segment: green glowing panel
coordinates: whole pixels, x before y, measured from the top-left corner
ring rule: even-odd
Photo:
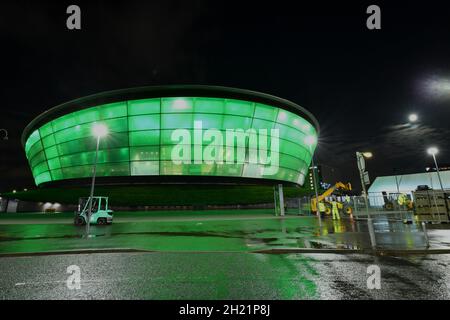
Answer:
[[[197,122],[201,122],[202,124],[202,128],[205,129],[218,129],[222,128],[223,119],[223,115],[209,114],[199,113],[193,115],[193,119],[194,123]]]
[[[41,151],[35,155],[30,159],[30,163],[32,167],[34,167],[42,162],[46,160],[45,154],[44,151]]]
[[[298,130],[288,126],[280,124],[276,124],[275,129],[278,129],[280,137],[282,137],[287,140],[301,144],[305,144],[304,143],[306,136],[304,133]]]
[[[303,161],[297,158],[290,156],[286,155],[282,155],[280,158],[279,166],[282,167],[290,169],[295,170],[300,167],[304,165]]]
[[[243,167],[243,174],[241,174],[245,177],[256,178],[262,178],[263,176],[264,170],[264,166],[257,164],[244,164]]]
[[[184,168],[185,166],[180,164],[176,164],[171,161],[160,161],[160,174],[163,175],[183,175],[185,172]]]
[[[184,114],[162,114],[161,117],[161,129],[174,129],[185,128],[190,129],[188,128],[193,128],[194,124],[192,118],[192,113],[188,113]]]
[[[52,180],[49,172],[44,172],[40,174],[35,174],[34,172],[35,180],[36,185],[40,185],[41,184]]]
[[[181,131],[180,131],[175,132],[174,130],[161,130],[161,142],[160,140],[161,145],[170,145],[177,144],[183,140],[184,141],[177,133],[181,133]],[[189,132],[190,138],[191,136],[190,141],[192,141],[194,130],[190,129],[183,129],[182,131],[185,132]],[[172,140],[172,136],[174,137]]]
[[[129,176],[130,174],[129,167],[129,163],[116,163],[112,164],[97,164],[97,176]],[[70,179],[86,177],[91,177],[92,175],[93,166],[89,166],[83,165],[85,166],[76,166],[72,167],[62,168],[62,172],[65,179]]]
[[[169,163],[172,158],[172,154],[173,150],[175,147],[174,145],[161,145],[160,148],[160,159],[163,160],[167,160]],[[190,149],[191,155],[193,154],[193,147],[189,148],[188,147],[188,151]],[[182,154],[181,152],[177,154]]]
[[[54,134],[54,140],[55,144],[60,144],[65,142],[74,140],[84,138],[91,136],[91,130],[90,126],[84,125],[77,125],[77,126],[64,129],[59,131]],[[47,143],[45,146],[49,146]],[[50,142],[51,144],[51,139]]]
[[[244,116],[249,117],[253,117],[253,116],[255,105],[253,102],[249,102],[236,100],[227,100],[226,102],[225,111],[224,113],[228,114]]]
[[[150,130],[159,129],[160,125],[160,115],[158,114],[150,114],[148,115],[131,116],[128,118],[129,122],[129,131]]]
[[[179,98],[163,98],[161,102],[161,111],[163,114],[166,113],[192,113],[193,111],[194,98],[185,98],[181,97]]]
[[[126,117],[127,115],[127,106],[126,102],[118,102],[120,103],[115,103],[104,105],[99,107],[99,112],[100,120],[103,120],[115,118],[119,118]]]
[[[27,156],[29,160],[31,159],[37,154],[43,150],[43,147],[41,141],[36,141],[38,142],[34,143],[27,154]]]
[[[35,176],[39,175],[44,172],[49,170],[47,162],[42,162],[32,168],[33,175]]]
[[[56,146],[51,146],[53,147],[46,148],[45,151],[47,159],[51,159],[59,156],[58,151]]]
[[[27,155],[28,155],[32,146],[39,142],[41,138],[38,130],[35,130],[29,137],[25,145],[25,151]]]
[[[88,177],[92,176],[93,168],[90,166],[77,166],[79,167],[74,167],[62,168],[61,171],[64,178],[65,179],[74,179],[79,178]]]
[[[56,132],[67,128],[76,126],[79,123],[76,118],[73,114],[68,114],[57,119],[53,120],[53,128],[54,132]]]
[[[61,168],[60,158],[56,158],[48,160],[48,165],[50,170],[59,169]]]
[[[137,161],[150,160],[159,161],[160,157],[159,153],[160,151],[160,147],[158,146],[144,146],[142,147],[134,147],[130,148],[130,160],[133,161]]]
[[[317,131],[309,121],[302,117],[289,111],[265,104],[239,100],[209,97],[162,97],[156,98],[131,100],[93,106],[52,119],[32,132],[25,142],[25,152],[37,185],[52,181],[91,177],[95,160],[96,140],[92,131],[94,124],[101,123],[108,127],[108,135],[100,139],[97,172],[97,177],[120,176],[140,176],[173,175],[239,177],[270,179],[303,184],[317,143],[310,146],[306,144],[307,138],[311,136],[317,141]],[[205,158],[207,154],[222,154],[221,162],[207,162]],[[278,144],[273,144],[271,128],[278,130],[279,138]],[[179,132],[189,135],[187,140],[180,139]],[[254,163],[255,159],[264,159],[264,163]],[[174,161],[181,157],[184,162],[180,164]],[[202,131],[193,128],[200,123]],[[212,134],[212,138],[206,138],[205,133]],[[217,129],[213,135],[211,129]],[[238,141],[243,142],[238,147]]]
[[[122,118],[111,119],[103,121],[103,123],[107,126],[109,131],[112,136],[115,134],[113,133],[122,132],[128,132],[128,119],[126,117]]]
[[[311,162],[312,158],[311,154],[308,153],[304,156],[306,157],[302,160],[309,165]]]
[[[158,130],[153,130],[151,131],[146,131],[130,132],[129,135],[129,145],[132,146],[155,145],[159,145],[160,143],[160,131]]]
[[[271,107],[271,106],[260,104],[256,104],[254,118],[256,119],[260,119],[267,120],[271,122],[272,122],[276,121],[279,109]]]
[[[77,126],[78,125],[87,123],[91,124],[92,123],[100,120],[100,116],[99,109],[98,107],[92,107],[94,108],[90,108],[76,112],[73,115],[75,121]],[[54,129],[56,130],[60,130],[59,128],[63,126],[61,125],[55,126],[57,123],[57,121],[54,121]]]
[[[42,139],[43,144],[44,148],[48,148],[54,146],[56,143],[55,136],[52,134],[49,135]]]
[[[53,133],[53,128],[51,122],[44,125],[39,129],[40,135],[41,137],[45,137]]]
[[[267,133],[270,134],[270,130],[275,128],[274,127],[275,123],[271,121],[259,119],[254,118],[252,124],[252,128],[257,129],[255,130],[265,129],[269,132]]]
[[[223,114],[224,112],[225,104],[225,100],[223,99],[209,98],[196,98],[195,101],[195,113],[206,113]]]
[[[131,175],[135,176],[144,175],[159,175],[159,161],[132,161],[131,164]]]
[[[79,139],[59,144],[56,145],[57,149],[57,152],[59,156],[70,155],[70,154],[83,152],[95,150],[96,146],[96,141],[92,138],[87,138],[83,139]]]
[[[95,151],[91,151],[89,152],[83,152],[65,156],[60,157],[60,162],[62,167],[67,167],[83,165],[93,165],[95,160]],[[129,161],[129,153],[128,148],[119,148],[121,149],[100,150],[98,154],[98,163],[102,163],[119,162]]]
[[[252,122],[252,118],[248,117],[244,117],[236,116],[225,115],[223,121],[223,128],[226,129],[237,129],[237,128],[246,130],[246,129],[250,128],[251,122]]]
[[[238,177],[242,175],[242,172],[243,164],[228,165],[226,164],[217,164],[216,167],[216,175],[219,176],[231,176]]]
[[[131,116],[135,115],[152,114],[159,114],[160,112],[160,105],[161,101],[158,97],[158,99],[146,99],[129,101],[128,104],[128,115]]]
[[[63,174],[61,169],[54,169],[56,170],[51,170],[51,174],[52,180],[63,180],[64,178]]]

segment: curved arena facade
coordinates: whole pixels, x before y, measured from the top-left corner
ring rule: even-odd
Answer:
[[[97,139],[93,135],[93,126],[100,124],[107,128],[108,134],[100,139],[96,174],[102,182],[125,180],[129,182],[138,181],[164,182],[176,177],[178,182],[186,178],[219,181],[249,182],[270,181],[286,182],[303,185],[317,141],[319,126],[313,115],[301,107],[287,100],[261,93],[233,88],[202,86],[166,86],[162,87],[144,87],[106,92],[71,101],[53,108],[37,117],[24,130],[22,142],[36,185],[80,182],[91,177],[96,154]]]

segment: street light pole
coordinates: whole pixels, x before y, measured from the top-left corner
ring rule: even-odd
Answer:
[[[377,244],[376,243],[376,237],[374,227],[371,216],[370,216],[368,200],[368,195],[366,189],[364,178],[365,166],[365,162],[364,158],[371,158],[373,153],[369,152],[356,152],[357,162],[358,168],[359,170],[363,194],[366,208],[367,217],[367,221],[369,233],[372,249],[376,249]]]
[[[319,220],[319,224],[320,226],[322,225],[321,218],[321,214],[320,212],[318,190],[316,178],[316,166],[315,166],[313,157],[313,155],[311,159],[312,167],[313,181],[314,185],[316,200],[316,205],[317,215]],[[310,147],[309,146],[311,152],[311,145]]]
[[[365,197],[367,193],[364,181],[364,172],[365,168],[363,166],[364,161],[364,157],[362,153],[360,152],[356,152],[357,162],[360,178],[362,188],[362,192]]]
[[[444,191],[444,190],[441,178],[439,169],[435,154],[436,153],[432,153],[433,158],[435,165],[438,178],[440,185],[442,191]]]
[[[96,145],[96,150],[94,163],[92,180],[90,193],[89,202],[86,225],[86,237],[89,238],[90,226],[90,220],[92,212],[92,205],[94,193],[96,174],[98,158],[99,147],[100,143],[100,139],[108,134],[108,130],[106,126],[102,124],[94,124],[92,131],[93,135],[97,138]]]
[[[364,198],[366,209],[367,214],[370,219],[370,217],[368,205],[367,193],[365,184],[364,179],[365,164],[364,157],[368,157],[369,158],[373,155],[369,152],[365,152],[363,153],[357,151],[356,154],[357,161],[357,165],[359,170],[360,179],[362,188],[362,193]]]
[[[93,200],[95,183],[96,173],[97,163],[98,159],[98,155],[100,140],[100,135],[97,136],[96,152],[93,170],[93,173],[91,187],[89,200],[89,204],[87,217],[86,226],[86,231],[87,237],[89,237],[90,227],[90,221],[92,210],[92,204]]]
[[[319,226],[321,227],[322,226],[321,215],[319,207],[319,200],[317,183],[316,178],[315,169],[316,167],[314,163],[314,158],[312,150],[312,145],[316,143],[317,142],[317,138],[312,135],[308,135],[310,136],[306,136],[304,142],[308,145],[311,156],[312,172],[313,176],[314,190],[315,188],[316,205],[317,215],[319,222]]]
[[[444,200],[446,209],[446,212],[449,219],[450,219],[449,210],[447,199],[447,196],[445,192],[441,178],[439,169],[435,154],[436,155],[439,151],[438,148],[434,147],[430,147],[427,151],[428,153],[429,154],[433,156],[434,163],[435,165],[438,178],[443,195]]]
[[[398,195],[400,193],[399,190],[399,185],[397,173],[397,168],[395,168],[394,167],[393,172],[395,176],[395,179],[397,191]]]

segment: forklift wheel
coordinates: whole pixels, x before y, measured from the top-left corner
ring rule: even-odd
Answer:
[[[326,203],[325,206],[325,214],[327,215],[331,215],[332,211],[332,208],[330,204]]]
[[[106,225],[107,223],[106,219],[104,218],[100,218],[97,220],[97,224],[100,225]]]
[[[351,215],[353,212],[353,208],[351,206],[347,206],[344,208],[344,212],[349,215]]]

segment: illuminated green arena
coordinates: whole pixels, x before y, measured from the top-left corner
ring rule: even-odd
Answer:
[[[108,127],[108,135],[101,139],[99,147],[97,173],[99,183],[136,182],[228,181],[237,182],[279,181],[303,185],[317,141],[319,126],[314,116],[301,107],[289,101],[269,95],[251,91],[231,88],[206,86],[167,86],[163,87],[144,87],[106,92],[71,101],[53,108],[37,117],[24,130],[22,142],[36,185],[66,183],[75,184],[92,176],[97,141],[92,132],[93,125],[100,123]],[[204,138],[214,129],[225,137],[232,130],[246,133],[244,145],[235,145],[217,135],[209,140]],[[188,146],[185,140],[174,139],[174,132],[181,129],[192,134],[192,140]],[[224,161],[205,161],[208,150]],[[259,161],[265,153],[270,158],[272,170],[268,170],[268,162]],[[180,151],[184,159],[182,163],[174,161],[173,155]],[[252,140],[252,132],[258,132],[258,137]],[[257,157],[258,161],[252,161],[252,155]],[[194,156],[200,154],[200,160]],[[197,126],[200,122],[201,131]]]

